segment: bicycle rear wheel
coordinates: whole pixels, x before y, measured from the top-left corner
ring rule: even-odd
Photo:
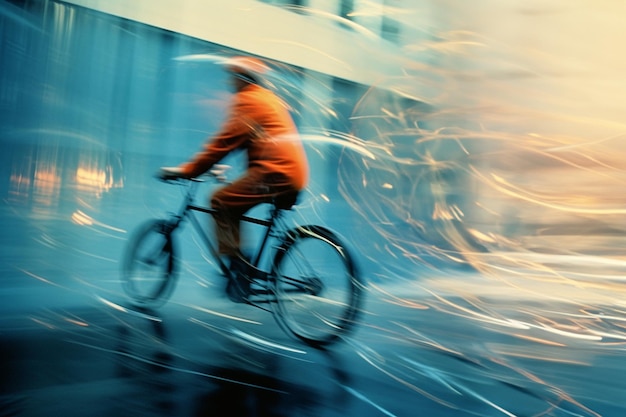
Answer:
[[[306,226],[296,228],[290,231],[278,249],[274,259],[271,277],[272,288],[276,295],[275,316],[279,324],[288,332],[312,346],[321,347],[334,342],[352,328],[356,322],[362,300],[363,285],[352,258],[347,249],[333,232],[320,226]]]
[[[167,220],[150,220],[138,228],[127,245],[122,264],[122,274],[123,288],[136,306],[155,308],[163,304],[168,298],[175,285],[177,276],[175,250],[172,237],[173,228]]]

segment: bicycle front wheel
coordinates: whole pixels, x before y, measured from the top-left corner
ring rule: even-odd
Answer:
[[[288,332],[312,346],[321,347],[334,342],[351,329],[356,322],[362,299],[363,285],[352,258],[347,249],[333,232],[320,226],[306,226],[296,228],[288,232],[285,239],[276,252],[271,277],[276,298],[275,303],[275,316],[279,324]]]
[[[138,228],[128,243],[122,265],[122,274],[123,288],[134,304],[138,306],[154,308],[160,306],[166,301],[174,287],[177,278],[175,250],[172,237],[173,229],[170,222],[163,220],[150,220]]]

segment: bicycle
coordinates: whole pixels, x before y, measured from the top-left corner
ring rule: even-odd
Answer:
[[[364,285],[350,251],[337,234],[328,228],[317,225],[288,226],[283,215],[297,204],[295,194],[272,201],[267,219],[245,215],[241,221],[265,227],[248,267],[247,277],[252,283],[249,295],[244,302],[272,313],[281,328],[287,333],[314,347],[323,347],[340,339],[352,329],[357,321],[364,295]],[[124,289],[134,304],[140,307],[156,308],[165,303],[173,291],[179,275],[179,261],[176,235],[187,221],[195,228],[224,277],[231,282],[236,279],[218,253],[212,240],[198,219],[196,213],[216,214],[214,209],[195,204],[195,195],[199,185],[208,178],[217,183],[227,183],[225,172],[230,167],[219,165],[200,178],[165,180],[185,187],[183,202],[178,211],[163,219],[150,219],[136,229],[127,244],[122,263],[122,279]]]

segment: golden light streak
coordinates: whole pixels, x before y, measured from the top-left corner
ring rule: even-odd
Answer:
[[[20,271],[25,274],[42,282],[48,284],[56,286],[59,286],[59,284],[53,282],[41,276],[21,268],[16,268]]]
[[[445,304],[450,306],[457,310],[469,314],[466,317],[476,320],[488,323],[497,324],[502,326],[520,329],[530,329],[531,326],[527,323],[521,322],[517,320],[511,319],[500,319],[493,317],[480,313],[471,310],[451,301],[446,299],[431,291],[427,289],[423,289],[432,295],[437,299]]]
[[[31,320],[36,323],[45,327],[51,330],[56,328],[57,327],[53,325],[42,320],[32,317],[31,316]]]
[[[557,342],[550,340],[534,337],[517,333],[512,334],[518,338],[537,343],[552,346],[565,347],[566,345],[562,343]]]
[[[504,349],[499,349],[495,348],[491,350],[494,353],[500,354],[504,356],[517,358],[530,359],[538,361],[571,365],[584,366],[590,366],[590,363],[551,356],[540,356],[536,354],[520,352],[514,352]]]
[[[65,318],[63,319],[69,323],[74,324],[81,327],[89,327],[89,324],[83,321],[78,320],[69,318]]]
[[[512,197],[518,199],[533,203],[541,206],[566,212],[584,214],[626,214],[626,209],[591,209],[580,207],[576,207],[566,206],[561,204],[551,203],[544,201],[532,196],[528,191],[520,189],[504,179],[494,174],[491,175],[494,181],[490,181],[484,176],[476,171],[475,169],[471,168],[475,175],[483,179],[484,181],[503,193]]]
[[[377,291],[382,294],[384,294],[387,298],[386,302],[391,302],[398,305],[411,308],[416,309],[424,310],[430,308],[423,304],[394,295],[380,286],[379,286],[374,283],[370,283],[369,286],[372,289]]]
[[[347,148],[367,157],[374,160],[376,157],[373,152],[371,152],[365,144],[361,143],[357,138],[346,135],[342,137],[331,137],[326,135],[304,134],[303,133],[302,138],[304,142],[326,143],[336,145],[343,148]]]

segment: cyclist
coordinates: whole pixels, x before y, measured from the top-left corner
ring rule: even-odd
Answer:
[[[207,140],[203,148],[188,161],[173,169],[162,169],[160,175],[163,179],[184,178],[194,178],[206,172],[232,151],[242,149],[246,151],[248,160],[247,169],[240,178],[216,191],[210,198],[210,205],[218,212],[215,216],[218,247],[220,254],[228,257],[234,280],[229,280],[227,294],[237,301],[243,301],[249,290],[249,282],[243,274],[248,261],[240,250],[240,219],[249,210],[258,204],[270,202],[282,196],[295,195],[308,184],[308,161],[296,127],[285,104],[271,91],[261,85],[263,79],[269,68],[263,61],[252,57],[233,57],[225,61],[225,67],[230,74],[230,82],[235,91],[227,118],[218,132]]]

